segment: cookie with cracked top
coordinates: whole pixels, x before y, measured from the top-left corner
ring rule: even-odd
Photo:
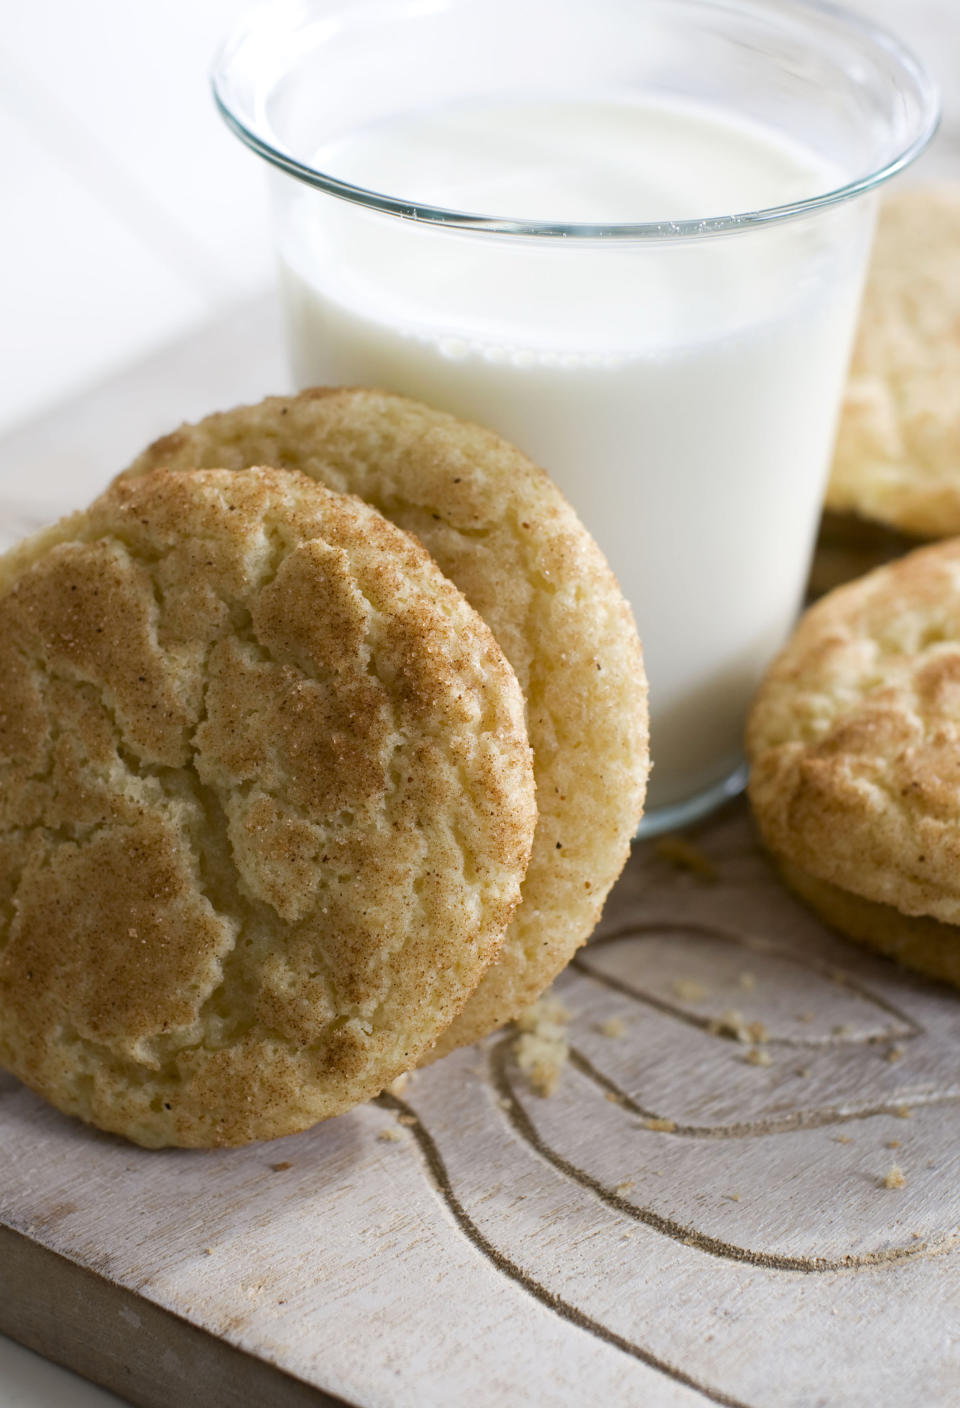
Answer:
[[[648,766],[646,684],[639,641],[629,608],[600,550],[553,482],[522,453],[492,432],[406,398],[373,390],[316,388],[291,398],[271,398],[184,426],[150,446],[128,472],[136,474],[161,466],[181,470],[221,463],[233,468],[261,462],[297,469],[337,490],[356,493],[420,540],[488,624],[516,673],[526,698],[528,732],[534,754],[539,818],[522,898],[499,957],[432,1054],[438,1055],[478,1039],[516,1016],[541,994],[593,930],[610,889],[622,868],[642,813]]]
[[[876,239],[825,504],[836,515],[849,515],[925,539],[941,539],[960,533],[960,183],[907,188],[886,198],[880,210]],[[863,532],[854,520],[851,533]]]
[[[920,971],[960,985],[960,575],[960,539],[920,549],[823,597],[807,614],[760,686],[749,721],[750,797],[761,833],[789,885],[834,927]]]
[[[488,628],[418,543],[365,504],[288,471],[220,469],[192,475],[153,474],[116,483],[92,505],[0,558],[0,1061],[59,1108],[145,1145],[231,1145],[293,1132],[369,1098],[421,1057],[457,1014],[499,948],[526,870],[535,822],[534,784],[519,684]]]

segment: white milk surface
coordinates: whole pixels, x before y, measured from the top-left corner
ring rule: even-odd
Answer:
[[[649,805],[677,803],[720,781],[741,759],[744,715],[759,675],[790,628],[799,605],[854,327],[870,220],[863,202],[761,231],[661,243],[490,237],[424,227],[299,189],[281,217],[281,242],[295,374],[299,383],[366,383],[399,391],[496,428],[549,470],[603,548],[635,610],[651,686],[653,772]],[[786,137],[694,103],[588,98],[523,102],[506,99],[411,113],[337,139],[314,157],[318,168],[355,184],[414,201],[504,218],[594,223],[697,219],[789,203],[842,184],[828,162]]]

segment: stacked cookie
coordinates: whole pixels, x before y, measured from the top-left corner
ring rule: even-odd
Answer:
[[[886,558],[897,559],[832,592],[811,609],[769,673],[757,697],[749,726],[750,792],[759,827],[788,884],[834,927],[930,975],[960,984],[960,541],[960,428],[960,189],[907,190],[884,203],[827,500],[828,513],[816,580],[824,588]],[[902,555],[922,537],[948,540]]]
[[[625,858],[641,812],[647,768],[645,682],[633,620],[600,553],[548,477],[496,436],[405,400],[371,391],[315,392],[218,415],[158,441],[87,510],[28,541],[0,560],[0,894],[0,1061],[63,1110],[147,1145],[226,1145],[293,1132],[369,1098],[405,1069],[485,1035],[535,1000],[588,935]]]

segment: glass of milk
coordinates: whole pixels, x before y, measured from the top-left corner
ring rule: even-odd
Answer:
[[[496,429],[548,469],[605,551],[638,620],[650,682],[652,759],[647,831],[676,825],[708,810],[740,783],[746,707],[765,665],[791,629],[803,592],[869,250],[876,187],[912,161],[936,129],[937,103],[931,82],[897,39],[834,7],[775,0],[296,0],[259,11],[226,43],[213,72],[216,97],[230,127],[271,165],[292,368],[298,384],[369,384],[404,393]]]

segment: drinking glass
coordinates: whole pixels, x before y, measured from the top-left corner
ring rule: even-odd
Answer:
[[[791,628],[806,580],[868,256],[877,188],[915,158],[937,127],[937,100],[931,80],[897,38],[831,5],[772,0],[295,0],[258,11],[227,40],[214,66],[215,99],[232,130],[269,164],[291,361],[297,384],[368,384],[407,394],[498,430],[548,470],[603,548],[636,615],[650,683],[652,772],[645,831],[662,830],[701,815],[742,785],[742,734],[747,705],[764,668]],[[683,189],[683,208],[633,212],[626,182],[620,220],[598,219],[562,191],[553,208],[526,210],[523,193],[507,185],[496,209],[459,209],[423,200],[417,173],[358,184],[341,158],[353,133],[383,131],[419,112],[449,113],[477,101],[514,104],[520,142],[543,120],[596,99],[684,104],[769,134],[773,150],[806,152],[824,175],[798,198],[753,209],[715,209],[692,188]]]

